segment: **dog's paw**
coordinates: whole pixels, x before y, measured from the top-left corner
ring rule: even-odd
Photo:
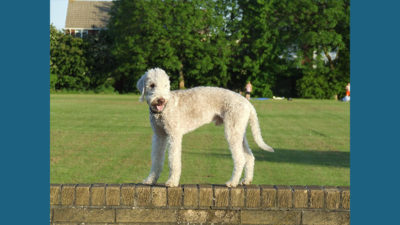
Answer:
[[[238,184],[239,183],[235,183],[231,181],[229,181],[225,183],[227,187],[236,187]]]
[[[165,184],[167,187],[175,187],[179,186],[179,180],[178,182],[171,180],[167,180]]]
[[[150,185],[155,183],[154,179],[148,178],[145,179],[145,181],[144,179],[142,183],[145,184],[150,184]]]
[[[242,179],[240,182],[241,185],[250,185],[252,182],[252,180],[248,180]]]

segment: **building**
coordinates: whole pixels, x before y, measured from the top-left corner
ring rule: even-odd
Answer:
[[[84,37],[88,35],[94,34],[98,32],[102,29],[106,29],[107,24],[109,19],[109,12],[112,5],[112,1],[107,1],[75,0],[69,0],[68,5],[65,25],[64,32],[78,37]]]

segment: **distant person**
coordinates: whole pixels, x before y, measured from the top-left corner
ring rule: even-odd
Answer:
[[[350,83],[348,83],[345,88],[346,90],[346,96],[342,99],[345,103],[346,102],[350,101]]]
[[[247,83],[245,88],[246,90],[245,95],[247,100],[250,100],[250,95],[252,91],[252,85],[250,81],[247,82],[249,83]]]

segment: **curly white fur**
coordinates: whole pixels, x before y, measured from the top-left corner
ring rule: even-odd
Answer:
[[[243,169],[245,170],[244,177],[241,184],[249,184],[253,181],[254,161],[255,159],[253,155],[246,139],[246,128],[248,123],[250,123],[255,141],[261,149],[272,152],[275,151],[263,141],[256,112],[252,104],[242,96],[236,93],[226,89],[214,87],[200,87],[184,90],[170,91],[170,82],[168,76],[163,69],[155,68],[147,71],[140,79],[137,83],[137,87],[141,93],[141,102],[145,99],[149,106],[150,112],[150,120],[153,131],[152,150],[152,166],[149,176],[142,182],[146,184],[154,184],[158,179],[162,169],[164,161],[165,151],[169,145],[169,153],[168,157],[170,174],[165,186],[173,187],[178,186],[181,173],[181,145],[183,135],[203,125],[214,121],[216,125],[224,124],[225,130],[225,136],[228,141],[234,164],[233,172],[231,178],[226,184],[227,186],[234,187],[238,185]]]

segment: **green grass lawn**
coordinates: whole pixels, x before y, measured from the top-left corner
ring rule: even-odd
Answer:
[[[51,139],[50,148],[50,160],[51,183],[139,183],[147,176],[151,165],[151,141],[152,131],[149,123],[148,106],[138,101],[138,96],[132,95],[52,94],[50,98]],[[331,100],[311,100],[295,99],[292,101],[280,100],[251,101],[257,110],[263,137],[266,143],[275,149],[274,153],[262,151],[255,143],[249,129],[247,133],[250,146],[256,158],[253,184],[296,185],[350,185],[350,104]],[[227,143],[224,137],[223,126],[208,124],[193,132],[185,135],[183,139],[182,168],[181,184],[194,183],[206,183],[223,184],[230,178],[233,164]],[[168,175],[168,163],[166,159],[163,171],[158,183],[166,182]]]

